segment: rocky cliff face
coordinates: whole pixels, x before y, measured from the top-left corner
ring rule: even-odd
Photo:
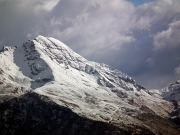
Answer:
[[[0,111],[0,124],[1,134],[27,134],[31,135],[38,134],[164,134],[169,135],[180,134],[179,128],[167,119],[170,119],[175,106],[172,102],[166,101],[161,98],[152,96],[146,89],[136,83],[137,82],[127,75],[107,65],[89,61],[72,51],[71,49],[61,42],[53,38],[47,38],[39,35],[38,37],[23,44],[23,46],[15,47],[4,47],[0,54]]]

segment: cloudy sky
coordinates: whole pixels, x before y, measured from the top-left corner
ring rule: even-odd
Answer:
[[[171,83],[180,78],[180,0],[0,0],[0,48],[5,45],[20,45],[27,40],[35,38],[38,35],[48,36],[56,38],[62,41],[78,53],[87,59],[107,64],[118,69],[134,78],[138,83],[149,89],[166,87]]]

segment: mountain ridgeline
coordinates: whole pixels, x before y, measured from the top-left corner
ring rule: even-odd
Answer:
[[[142,86],[138,85],[135,80],[126,74],[105,64],[89,61],[78,54],[61,42],[53,38],[49,37],[38,36],[34,39],[26,42],[21,46],[10,47],[4,46],[0,53],[0,135],[19,135],[23,134],[30,135],[39,135],[43,134],[52,135],[137,135],[176,135],[180,134],[179,119],[179,102],[176,90],[160,91],[162,90],[148,91]]]

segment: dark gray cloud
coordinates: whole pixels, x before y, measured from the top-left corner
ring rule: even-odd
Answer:
[[[179,54],[180,46],[180,0],[158,0],[135,7],[131,2],[123,0],[90,0],[33,0],[29,1],[17,0],[0,0],[0,46],[7,45],[19,45],[27,40],[35,37],[40,34],[46,36],[50,36],[60,40],[69,46],[78,53],[91,60],[108,64],[128,74],[138,81],[138,83],[148,88],[157,88],[164,87],[171,83],[180,77],[180,52]]]

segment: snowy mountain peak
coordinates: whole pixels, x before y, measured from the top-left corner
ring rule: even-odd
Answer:
[[[162,89],[155,89],[149,90],[150,94],[156,97],[162,98],[169,101],[174,101],[179,102],[180,105],[180,80],[177,80],[175,83],[171,84],[167,87]]]
[[[117,126],[132,125],[136,122],[139,127],[143,127],[143,121],[136,119],[141,115],[150,111],[154,115],[165,118],[169,117],[169,113],[173,110],[173,104],[158,98],[151,96],[145,89],[145,88],[137,84],[136,81],[126,74],[105,64],[89,61],[76,53],[62,42],[50,37],[39,36],[33,40],[29,40],[21,46],[15,47],[4,47],[0,54],[1,59],[0,60],[0,102],[7,101],[13,97],[17,97],[30,91],[39,95],[47,97],[51,100],[59,105],[69,108],[74,112],[83,117],[99,121],[103,121],[108,123],[112,123]]]
[[[40,79],[41,78],[46,78],[46,80],[57,80],[62,79],[59,74],[58,71],[59,73],[60,68],[64,68],[68,72],[73,69],[74,71],[83,72],[87,74],[92,75],[96,78],[97,83],[102,86],[111,87],[119,87],[123,88],[127,90],[132,90],[136,89],[140,90],[141,89],[145,89],[141,86],[136,84],[135,80],[132,79],[132,78],[125,74],[107,65],[89,61],[84,58],[78,54],[74,52],[67,46],[61,42],[53,38],[47,38],[39,35],[38,37],[23,44],[23,50],[26,58],[24,61],[28,60],[28,63],[30,67],[31,72],[28,76],[36,81]],[[50,75],[45,77],[44,77],[44,72],[48,73]],[[49,67],[46,70],[42,67]],[[34,76],[30,75],[32,74],[36,76]]]
[[[174,84],[170,84],[169,88],[168,86],[169,91],[171,91],[180,90],[180,80],[177,80]]]
[[[180,80],[177,80],[174,84],[170,84],[166,89],[168,90],[161,95],[165,98],[163,99],[166,99],[167,100],[179,102],[180,105]]]

